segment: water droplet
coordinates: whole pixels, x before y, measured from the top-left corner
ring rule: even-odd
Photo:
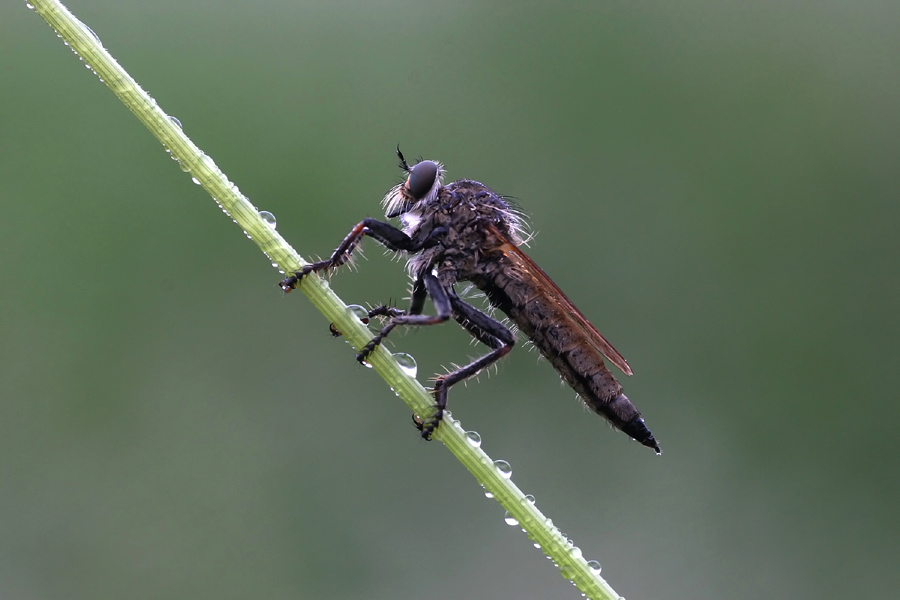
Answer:
[[[91,35],[98,44],[102,46],[102,43],[98,35],[89,27],[83,23],[81,23],[82,27]]]
[[[279,266],[277,262],[272,262],[271,265],[272,267],[277,269]]]
[[[206,166],[212,170],[218,172],[216,173],[221,173],[213,159],[208,155],[204,153],[201,153],[201,160]]]
[[[601,573],[601,566],[599,562],[595,560],[587,561],[587,565],[593,574],[597,575]]]
[[[261,211],[258,213],[260,217],[266,224],[270,229],[275,230],[276,228],[276,217],[271,212],[265,211]]]
[[[467,440],[469,444],[476,448],[479,448],[482,442],[480,435],[474,431],[467,431],[466,434]]]
[[[168,118],[179,130],[183,130],[182,124],[179,119],[173,116],[169,115]]]
[[[406,353],[393,353],[394,358],[404,372],[411,377],[416,377],[417,371],[417,364],[414,357]]]
[[[444,414],[442,421],[451,425],[457,428],[461,428],[458,420],[454,419],[451,412],[445,409]]]
[[[495,460],[493,464],[497,469],[502,477],[506,479],[510,479],[512,475],[512,469],[510,465],[507,461],[503,460]]]
[[[506,512],[504,516],[504,520],[506,524],[512,526],[516,526],[519,524],[517,520],[512,516],[511,516],[509,512]]]
[[[485,497],[489,499],[493,499],[494,497],[494,495],[489,491],[485,491]]]
[[[541,549],[541,545],[538,543],[536,542],[532,545],[537,549]]]
[[[368,310],[362,306],[353,304],[347,307],[352,314],[365,323],[368,321]]]
[[[579,547],[575,546],[571,548],[571,556],[576,559],[581,559],[583,555],[582,551]]]
[[[575,568],[570,565],[563,565],[560,569],[560,574],[565,578],[570,580],[573,579],[577,572]]]
[[[200,181],[195,177],[192,177],[191,179],[194,184],[198,185],[202,185]]]
[[[35,7],[31,4],[27,2],[26,3],[26,7],[31,10],[34,10]]]
[[[529,504],[534,505],[535,503],[535,497],[532,495],[527,495],[526,494],[525,499]]]

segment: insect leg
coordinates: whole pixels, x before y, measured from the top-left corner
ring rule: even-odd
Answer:
[[[390,317],[403,315],[407,313],[401,309],[388,305],[382,305],[369,310],[366,317],[360,317],[360,319],[364,324],[368,324],[371,318],[381,316],[386,316]],[[343,335],[341,331],[337,329],[334,323],[329,324],[329,330],[333,337],[340,337]]]
[[[397,325],[414,325],[418,326],[439,324],[449,319],[452,313],[451,304],[447,292],[435,276],[429,273],[421,276],[414,286],[412,303],[409,313],[393,316],[385,327],[367,344],[360,351],[357,355],[357,360],[362,363],[367,357]],[[437,313],[436,315],[421,315],[427,293],[431,297]]]
[[[353,251],[359,244],[364,236],[368,235],[374,238],[389,249],[394,251],[415,250],[415,245],[412,239],[402,231],[390,224],[367,218],[356,225],[344,239],[329,259],[306,265],[281,281],[279,285],[286,294],[297,287],[302,279],[311,273],[339,267],[348,261]]]
[[[413,285],[410,308],[407,314],[420,315],[424,308],[425,302],[428,292],[424,282],[423,277],[418,277]]]
[[[420,277],[415,282],[413,286],[411,302],[409,310],[405,311],[386,305],[381,305],[370,310],[368,314],[369,318],[377,316],[383,316],[398,317],[406,315],[420,315],[424,308],[426,298],[428,293],[422,278]]]
[[[414,416],[414,421],[423,438],[430,439],[432,433],[442,420],[447,401],[447,394],[449,387],[476,374],[506,355],[514,347],[515,337],[506,326],[473,306],[468,304],[451,292],[449,296],[453,312],[454,319],[479,341],[490,347],[492,351],[460,369],[437,377],[433,390],[437,406],[436,412],[428,419],[419,422]]]
[[[410,309],[407,312],[388,305],[383,305],[370,309],[367,314],[367,318],[361,320],[368,325],[369,319],[379,316],[397,317],[409,314],[421,314],[423,309],[427,293],[421,278],[418,278],[414,284]],[[332,323],[329,327],[331,332],[334,337],[338,337],[343,334]]]

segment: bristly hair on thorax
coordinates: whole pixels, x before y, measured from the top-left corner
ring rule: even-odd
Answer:
[[[413,181],[412,176],[399,183],[389,190],[381,202],[388,218],[398,217],[402,223],[404,232],[411,236],[415,233],[423,219],[432,212],[440,209],[439,196],[444,187],[443,182],[446,172],[442,163],[435,161],[420,161],[420,163],[431,163],[435,167],[427,172],[428,178],[425,183]],[[513,198],[497,194],[479,182],[467,180],[462,180],[450,184],[469,182],[484,188],[489,194],[480,205],[481,212],[492,210],[495,214],[496,221],[506,225],[513,241],[517,245],[526,245],[535,235],[530,229],[523,211]],[[413,169],[401,158],[400,168],[409,173]],[[416,189],[418,183],[421,187]]]
[[[408,174],[406,179],[389,190],[382,202],[387,218],[397,217],[401,222],[403,232],[412,239],[423,239],[442,229],[444,234],[432,239],[434,243],[410,256],[407,263],[407,270],[414,279],[434,264],[446,250],[459,256],[479,254],[479,235],[474,232],[490,226],[497,228],[513,245],[522,246],[531,237],[521,210],[513,200],[502,196],[477,181],[464,179],[443,185],[445,169],[438,161],[421,160],[411,167],[398,151],[401,169]],[[447,247],[444,238],[454,249]],[[447,235],[451,228],[455,233]]]

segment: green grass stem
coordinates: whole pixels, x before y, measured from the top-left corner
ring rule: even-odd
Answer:
[[[294,249],[260,217],[259,212],[217,166],[214,161],[191,141],[182,130],[115,60],[103,46],[99,38],[60,3],[52,0],[31,0],[25,4],[35,10],[68,45],[139,119],[193,178],[211,195],[242,231],[247,233],[278,269],[287,272],[295,270],[305,263]],[[582,556],[581,551],[551,523],[478,445],[472,443],[458,421],[449,416],[433,436],[447,447],[509,514],[557,565],[562,575],[573,582],[580,591],[593,600],[615,600],[619,597]],[[369,341],[372,334],[353,314],[322,278],[310,275],[299,289],[327,319],[337,327],[357,349]],[[407,375],[388,351],[381,347],[371,356],[370,363],[379,374],[418,415],[430,415],[433,409],[433,398],[414,378]]]

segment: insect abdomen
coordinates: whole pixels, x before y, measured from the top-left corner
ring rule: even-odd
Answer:
[[[491,303],[509,316],[551,363],[564,380],[574,389],[590,409],[604,417],[614,426],[643,444],[659,451],[657,443],[641,418],[640,413],[622,391],[622,387],[606,366],[602,355],[594,346],[571,316],[564,311],[561,305],[534,285],[527,273],[502,267],[493,271],[490,276],[474,279],[475,284],[485,292]]]

